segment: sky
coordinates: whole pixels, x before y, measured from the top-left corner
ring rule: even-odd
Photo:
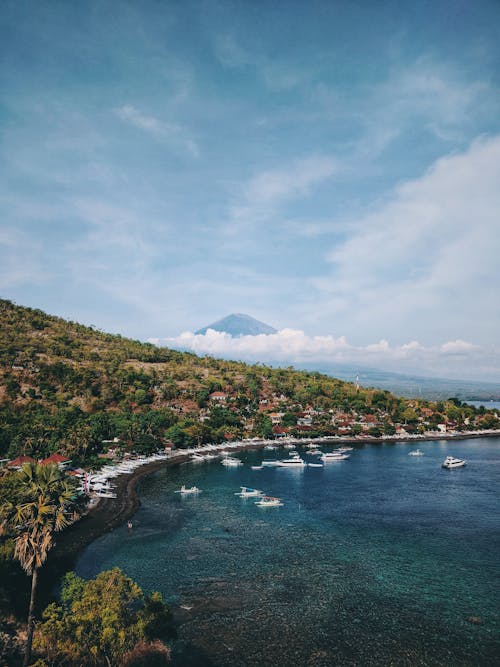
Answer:
[[[111,1],[3,0],[0,12],[0,295],[15,302],[125,336],[246,360],[289,362],[339,361],[431,375],[500,380],[500,94],[500,3],[496,0],[370,1]],[[233,312],[248,313],[280,330],[270,337],[236,339],[211,333],[199,338],[190,333]]]

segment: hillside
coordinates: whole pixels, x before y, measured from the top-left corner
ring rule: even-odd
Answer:
[[[0,459],[25,454],[40,457],[56,451],[64,453],[76,461],[95,459],[108,446],[102,441],[119,438],[122,447],[133,447],[137,451],[149,451],[168,441],[180,446],[232,438],[292,434],[310,436],[342,433],[376,435],[436,428],[439,423],[460,429],[496,425],[495,417],[455,401],[437,403],[401,399],[386,391],[356,388],[353,384],[317,373],[250,365],[173,351],[106,333],[1,300],[0,305]]]

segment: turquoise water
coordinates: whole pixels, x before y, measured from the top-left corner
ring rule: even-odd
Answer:
[[[457,441],[358,445],[348,461],[302,470],[273,469],[251,470],[249,466],[261,462],[263,452],[239,453],[246,465],[228,470],[218,463],[187,465],[161,470],[142,480],[139,490],[142,505],[134,517],[134,529],[119,528],[91,544],[78,560],[77,572],[86,578],[117,564],[146,590],[160,590],[178,611],[180,639],[176,648],[178,664],[230,666],[425,665],[491,665],[500,663],[499,612],[500,527],[499,522],[500,438]],[[252,500],[235,497],[240,485],[252,486],[284,499],[281,508],[257,508]],[[441,469],[442,460],[449,454],[468,460],[467,467],[451,471]],[[204,489],[200,496],[182,498],[173,492],[183,483]],[[422,458],[407,456],[417,446],[426,453]]]

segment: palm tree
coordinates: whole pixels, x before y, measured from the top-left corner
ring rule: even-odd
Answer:
[[[28,575],[32,577],[27,629],[27,642],[23,665],[25,667],[30,663],[34,625],[34,611],[38,572],[45,562],[49,551],[54,545],[53,535],[74,521],[77,515],[78,501],[75,483],[62,473],[56,465],[42,465],[35,463],[28,463],[18,473],[18,497],[2,505],[2,527],[10,529],[16,534],[14,555]]]

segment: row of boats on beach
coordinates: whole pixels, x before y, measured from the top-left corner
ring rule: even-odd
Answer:
[[[208,462],[220,458],[222,465],[228,468],[238,467],[244,465],[242,460],[230,454],[230,449],[241,449],[242,443],[237,441],[229,443],[206,445],[202,447],[185,450],[179,450],[173,453],[158,453],[151,456],[131,458],[118,463],[106,465],[96,473],[82,473],[82,490],[98,498],[116,498],[116,492],[112,480],[121,475],[132,474],[138,467],[168,459],[183,458],[187,456],[192,463]],[[350,458],[353,448],[345,446],[336,448],[330,452],[322,452],[314,442],[306,443],[306,452],[307,460],[301,456],[295,448],[297,443],[285,442],[279,445],[289,450],[289,456],[281,459],[264,459],[260,465],[250,466],[254,471],[269,467],[294,469],[313,468],[323,468],[325,464],[344,461]],[[466,466],[466,461],[451,456],[447,456],[441,466],[449,470]],[[273,442],[259,441],[248,444],[263,445],[264,451],[274,451],[278,449],[278,445]],[[424,452],[418,449],[409,452],[409,456],[423,456]],[[179,492],[188,493],[185,488]],[[196,493],[196,489],[191,492]]]

